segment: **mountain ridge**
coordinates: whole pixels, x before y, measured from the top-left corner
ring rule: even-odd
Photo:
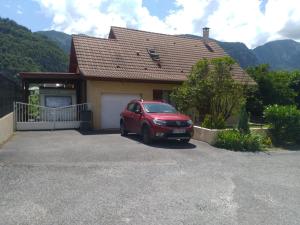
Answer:
[[[294,40],[290,39],[285,39],[283,40],[277,40],[266,43],[253,49],[249,49],[244,43],[240,42],[224,42],[216,40],[223,49],[233,58],[240,64],[242,68],[246,69],[248,67],[256,66],[260,64],[269,64],[271,70],[300,70],[300,43]],[[203,37],[189,34],[178,35],[187,38],[203,39],[201,38]]]

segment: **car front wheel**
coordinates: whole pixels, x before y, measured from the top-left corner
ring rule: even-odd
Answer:
[[[150,129],[148,127],[144,127],[142,131],[142,139],[145,144],[151,144],[152,141],[150,133]]]
[[[128,132],[125,128],[124,122],[121,122],[120,125],[120,130],[121,136],[127,136],[128,134]]]

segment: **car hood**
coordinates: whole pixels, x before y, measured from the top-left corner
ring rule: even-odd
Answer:
[[[149,113],[148,115],[154,119],[165,120],[189,120],[191,119],[187,116],[183,114],[177,113]]]

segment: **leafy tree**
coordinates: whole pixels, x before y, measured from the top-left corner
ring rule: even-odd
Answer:
[[[209,117],[213,124],[221,124],[220,121],[228,119],[232,114],[238,111],[244,100],[243,93],[243,88],[241,84],[239,84],[233,80],[231,75],[232,65],[235,63],[233,59],[229,57],[223,57],[209,60],[207,59],[203,59],[197,62],[193,67],[187,81],[180,87],[174,90],[171,96],[178,108],[186,113],[193,114],[196,121],[202,121],[206,115],[211,115]]]
[[[292,73],[292,75],[291,88],[294,90],[297,95],[295,98],[295,103],[300,110],[300,71],[294,71],[290,73]]]
[[[211,84],[212,96],[210,106],[210,112],[213,118],[223,117],[226,121],[233,113],[237,113],[240,107],[244,100],[243,94],[243,89],[242,85],[234,81],[231,75],[232,65],[236,62],[232,58],[228,57],[224,57],[220,58],[216,58],[211,60],[213,67],[210,74],[208,78]]]
[[[275,104],[282,105],[293,105],[299,97],[300,84],[299,82],[300,78],[299,73],[294,72],[282,71],[270,71],[269,66],[264,64],[256,67],[250,68],[249,67],[247,71],[252,78],[257,82],[257,86],[249,89],[247,93],[247,102],[246,106],[247,110],[251,113],[252,119],[255,119],[259,121],[263,121],[263,111],[266,106]]]
[[[208,60],[204,59],[199,61],[193,66],[190,74],[187,81],[183,83],[181,87],[176,89],[171,95],[171,99],[172,98],[176,104],[179,110],[194,115],[198,118],[203,118],[205,114],[209,113],[209,107],[210,103],[209,103],[211,96],[211,88],[209,82],[207,78],[209,75],[209,64]]]

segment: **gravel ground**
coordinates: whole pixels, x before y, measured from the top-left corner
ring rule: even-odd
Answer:
[[[42,225],[46,224],[119,225],[127,224],[138,225],[197,225],[201,224],[210,225],[222,224],[226,225],[281,224],[296,225],[300,224],[300,151],[279,151],[267,153],[248,153],[234,152],[214,148],[202,142],[194,141],[187,145],[174,142],[170,143],[161,142],[149,147],[141,143],[135,135],[125,138],[117,134],[105,134],[83,135],[76,131],[47,131],[43,132],[19,132],[0,149],[0,225],[7,225]]]

